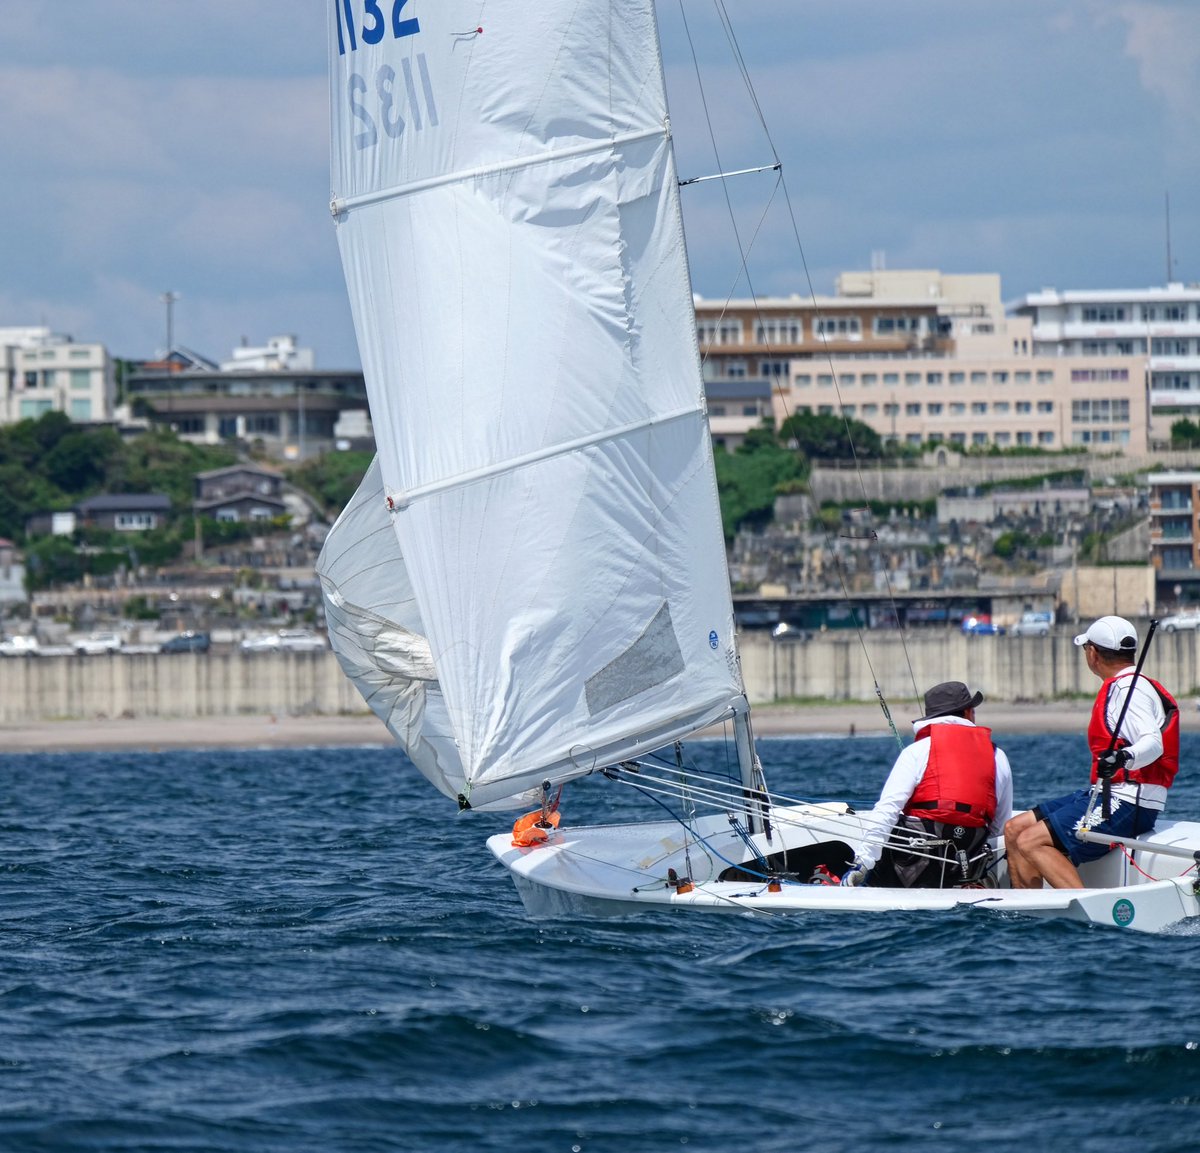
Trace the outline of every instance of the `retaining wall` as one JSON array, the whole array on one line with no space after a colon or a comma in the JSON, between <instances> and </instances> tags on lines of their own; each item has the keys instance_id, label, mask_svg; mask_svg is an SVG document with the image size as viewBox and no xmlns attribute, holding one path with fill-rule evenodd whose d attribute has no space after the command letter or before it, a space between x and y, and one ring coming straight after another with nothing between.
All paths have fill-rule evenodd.
<instances>
[{"instance_id":1,"label":"retaining wall","mask_svg":"<svg viewBox=\"0 0 1200 1153\"><path fill-rule=\"evenodd\" d=\"M68 656L0 659L0 725L53 720L127 717L184 718L237 715L344 715L365 713L367 708L331 653L244 654L236 651L170 655ZM875 700L877 683L887 702L916 701L931 684L950 679L963 680L995 701L1047 700L1072 695L1092 697L1098 684L1067 631L1047 638L979 637L952 632L872 633L819 634L807 641L775 641L765 632L744 633L740 640L743 671L752 704L789 700ZM1200 633L1157 633L1146 669L1179 697L1200 693Z\"/></svg>"}]
</instances>

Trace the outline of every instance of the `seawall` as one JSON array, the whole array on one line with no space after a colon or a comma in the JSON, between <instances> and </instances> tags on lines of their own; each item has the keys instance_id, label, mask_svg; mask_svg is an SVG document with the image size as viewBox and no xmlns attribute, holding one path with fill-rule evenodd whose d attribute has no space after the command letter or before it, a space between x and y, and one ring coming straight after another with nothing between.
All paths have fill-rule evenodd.
<instances>
[{"instance_id":1,"label":"seawall","mask_svg":"<svg viewBox=\"0 0 1200 1153\"><path fill-rule=\"evenodd\" d=\"M242 715L341 716L366 713L367 707L343 674L333 653L243 653L236 651L201 654L36 657L0 659L0 724L95 718L198 718ZM915 702L928 686L946 679L963 680L995 702L1045 701L1094 695L1097 684L1067 632L1046 638L978 637L951 632L875 633L818 634L808 641L774 641L767 633L747 632L740 639L744 678L753 704L787 701L874 701L877 688L893 706ZM1200 633L1156 634L1145 669L1180 697L1200 693Z\"/></svg>"}]
</instances>

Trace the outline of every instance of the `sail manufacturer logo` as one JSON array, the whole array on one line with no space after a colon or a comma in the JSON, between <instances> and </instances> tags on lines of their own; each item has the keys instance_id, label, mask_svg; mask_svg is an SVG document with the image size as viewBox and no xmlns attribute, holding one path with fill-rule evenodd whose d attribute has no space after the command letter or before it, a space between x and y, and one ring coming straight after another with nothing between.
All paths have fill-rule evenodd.
<instances>
[{"instance_id":1,"label":"sail manufacturer logo","mask_svg":"<svg viewBox=\"0 0 1200 1153\"><path fill-rule=\"evenodd\" d=\"M336 18L339 55L357 51L360 42L367 45L375 45L381 42L390 31L392 39L400 39L417 34L420 30L417 17L402 18L402 12L409 0L391 0L390 20L385 16L384 9L387 5L387 0L383 0L382 7L379 0L333 0ZM356 10L361 10L361 15L356 15Z\"/></svg>"}]
</instances>

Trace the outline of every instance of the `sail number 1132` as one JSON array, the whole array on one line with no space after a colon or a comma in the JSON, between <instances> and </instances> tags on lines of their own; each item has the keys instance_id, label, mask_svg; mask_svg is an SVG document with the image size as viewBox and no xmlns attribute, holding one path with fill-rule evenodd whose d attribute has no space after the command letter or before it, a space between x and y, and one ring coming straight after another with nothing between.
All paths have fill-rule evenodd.
<instances>
[{"instance_id":1,"label":"sail number 1132","mask_svg":"<svg viewBox=\"0 0 1200 1153\"><path fill-rule=\"evenodd\" d=\"M414 17L402 17L402 12L409 0L334 0L337 19L337 28L339 55L345 55L348 50L352 52L357 50L361 38L363 44L372 45L380 43L389 32L394 40L414 35L420 31L418 18ZM356 14L356 9L361 9L361 21ZM384 12L390 5L390 18Z\"/></svg>"}]
</instances>

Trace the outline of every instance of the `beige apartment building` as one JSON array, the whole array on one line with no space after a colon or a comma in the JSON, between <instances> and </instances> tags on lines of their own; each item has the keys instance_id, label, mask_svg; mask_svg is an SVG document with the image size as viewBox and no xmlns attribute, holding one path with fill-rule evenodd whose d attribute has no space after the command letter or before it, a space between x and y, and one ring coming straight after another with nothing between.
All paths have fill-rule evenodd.
<instances>
[{"instance_id":1,"label":"beige apartment building","mask_svg":"<svg viewBox=\"0 0 1200 1153\"><path fill-rule=\"evenodd\" d=\"M1031 317L1006 317L997 275L955 276L932 271L843 273L835 297L734 301L725 306L697 301L697 320L714 439L732 444L767 413L767 396L776 424L797 412L844 414L868 424L886 439L911 444L942 442L961 447L1072 447L1144 451L1149 440L1146 358L1133 355L1035 355Z\"/></svg>"},{"instance_id":2,"label":"beige apartment building","mask_svg":"<svg viewBox=\"0 0 1200 1153\"><path fill-rule=\"evenodd\" d=\"M91 422L112 420L115 400L115 370L106 347L98 343L76 343L67 337L54 335L44 327L0 329L0 369L3 377L0 398L0 423L12 423L26 419L35 419L50 411L63 412L74 421Z\"/></svg>"}]
</instances>

